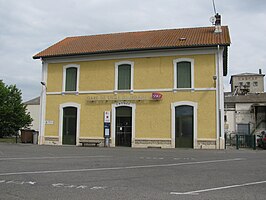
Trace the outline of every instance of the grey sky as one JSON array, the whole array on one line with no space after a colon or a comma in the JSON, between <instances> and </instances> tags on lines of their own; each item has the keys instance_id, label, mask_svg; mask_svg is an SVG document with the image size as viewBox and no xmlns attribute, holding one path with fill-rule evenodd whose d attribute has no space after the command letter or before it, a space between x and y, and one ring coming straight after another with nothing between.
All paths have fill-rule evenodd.
<instances>
[{"instance_id":1,"label":"grey sky","mask_svg":"<svg viewBox=\"0 0 266 200\"><path fill-rule=\"evenodd\" d=\"M39 95L41 88L40 82L41 78L41 64L40 60L33 60L32 56L42 50L68 36L85 35L119 32L125 32L147 30L190 27L211 26L209 18L214 15L212 4L212 0L95 0L22 0L0 0L0 78L7 84L16 84L22 91L24 100L28 100ZM266 41L266 0L215 0L216 4L216 9L222 16L222 25L229 25L232 43L229 49L229 74L225 79L225 89L229 91L229 83L230 75L245 72L257 73L259 68L266 74L266 53L265 49Z\"/></svg>"}]
</instances>

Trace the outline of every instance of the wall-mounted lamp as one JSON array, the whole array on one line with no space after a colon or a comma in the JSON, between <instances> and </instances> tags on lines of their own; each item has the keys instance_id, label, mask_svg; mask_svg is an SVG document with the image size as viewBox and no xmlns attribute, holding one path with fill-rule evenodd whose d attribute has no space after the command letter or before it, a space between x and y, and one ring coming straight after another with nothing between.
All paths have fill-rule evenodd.
<instances>
[{"instance_id":1,"label":"wall-mounted lamp","mask_svg":"<svg viewBox=\"0 0 266 200\"><path fill-rule=\"evenodd\" d=\"M217 76L215 74L213 77L213 82L214 80L213 85L216 89L216 84Z\"/></svg>"},{"instance_id":2,"label":"wall-mounted lamp","mask_svg":"<svg viewBox=\"0 0 266 200\"><path fill-rule=\"evenodd\" d=\"M46 83L42 81L43 82L40 82L42 86L43 86L47 89Z\"/></svg>"}]
</instances>

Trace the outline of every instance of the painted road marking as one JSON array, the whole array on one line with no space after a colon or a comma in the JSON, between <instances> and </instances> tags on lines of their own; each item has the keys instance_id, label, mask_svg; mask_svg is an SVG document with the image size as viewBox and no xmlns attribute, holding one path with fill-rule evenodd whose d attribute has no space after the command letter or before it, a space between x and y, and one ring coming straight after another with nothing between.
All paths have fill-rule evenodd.
<instances>
[{"instance_id":1,"label":"painted road marking","mask_svg":"<svg viewBox=\"0 0 266 200\"><path fill-rule=\"evenodd\" d=\"M0 176L22 175L31 174L41 174L60 173L80 172L99 171L103 171L120 170L133 169L150 168L169 167L180 166L187 165L206 164L215 163L226 162L239 161L246 160L243 158L237 158L233 159L216 160L204 161L192 162L180 163L164 164L152 165L132 166L116 167L102 168L98 168L78 169L67 170L41 171L30 171L18 172L14 172L0 173Z\"/></svg>"},{"instance_id":2,"label":"painted road marking","mask_svg":"<svg viewBox=\"0 0 266 200\"><path fill-rule=\"evenodd\" d=\"M240 184L227 186L212 188L200 190L185 192L181 193L179 192L170 192L170 194L177 195L198 195L200 193L208 192L212 191L223 190L233 188L249 186L254 185L262 184L266 183L266 181L258 181L260 182L255 182Z\"/></svg>"},{"instance_id":3,"label":"painted road marking","mask_svg":"<svg viewBox=\"0 0 266 200\"><path fill-rule=\"evenodd\" d=\"M151 160L162 160L166 159L181 160L197 160L194 158L171 158L157 157L140 157L140 159Z\"/></svg>"},{"instance_id":4,"label":"painted road marking","mask_svg":"<svg viewBox=\"0 0 266 200\"><path fill-rule=\"evenodd\" d=\"M84 189L88 187L89 186L81 185L75 185L60 183L55 183L57 184L52 184L53 187L63 188L61 187L65 188L69 188L80 189Z\"/></svg>"},{"instance_id":5,"label":"painted road marking","mask_svg":"<svg viewBox=\"0 0 266 200\"><path fill-rule=\"evenodd\" d=\"M153 160L162 160L165 158L161 157L140 157L140 159Z\"/></svg>"},{"instance_id":6,"label":"painted road marking","mask_svg":"<svg viewBox=\"0 0 266 200\"><path fill-rule=\"evenodd\" d=\"M95 190L106 189L106 187L99 186L95 186L90 188L91 190Z\"/></svg>"},{"instance_id":7,"label":"painted road marking","mask_svg":"<svg viewBox=\"0 0 266 200\"><path fill-rule=\"evenodd\" d=\"M35 160L50 159L68 159L83 158L100 158L113 157L111 156L107 156L100 155L96 156L70 156L54 157L26 157L20 158L22 157L16 158L0 158L0 161L13 160Z\"/></svg>"},{"instance_id":8,"label":"painted road marking","mask_svg":"<svg viewBox=\"0 0 266 200\"><path fill-rule=\"evenodd\" d=\"M57 184L52 184L53 187L60 188L65 188L80 189L85 189L96 190L100 190L105 189L108 187L99 186L95 186L91 187L84 185L74 185L62 183L55 183Z\"/></svg>"},{"instance_id":9,"label":"painted road marking","mask_svg":"<svg viewBox=\"0 0 266 200\"><path fill-rule=\"evenodd\" d=\"M9 184L16 184L21 185L25 184L34 185L37 183L33 181L25 181L11 180L0 180L0 183Z\"/></svg>"},{"instance_id":10,"label":"painted road marking","mask_svg":"<svg viewBox=\"0 0 266 200\"><path fill-rule=\"evenodd\" d=\"M76 185L61 183L57 183L49 185L57 188L66 188L81 189L85 189L87 188L91 190L98 190L105 189L108 187L99 186L95 186L91 187L84 185ZM32 185L32 186L36 184L37 184L37 182L31 181L27 181L11 180L0 180L1 185L2 184L6 184L21 185Z\"/></svg>"}]
</instances>

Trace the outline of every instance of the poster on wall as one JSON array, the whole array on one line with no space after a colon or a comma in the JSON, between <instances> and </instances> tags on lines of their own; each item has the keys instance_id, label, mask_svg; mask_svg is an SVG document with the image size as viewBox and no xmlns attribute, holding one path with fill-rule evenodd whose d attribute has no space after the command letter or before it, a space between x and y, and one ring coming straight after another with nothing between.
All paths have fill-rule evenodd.
<instances>
[{"instance_id":1,"label":"poster on wall","mask_svg":"<svg viewBox=\"0 0 266 200\"><path fill-rule=\"evenodd\" d=\"M105 138L109 138L110 136L110 125L111 119L110 121L111 116L110 118L111 114L110 116L111 112L109 111L105 111L104 114L104 136Z\"/></svg>"},{"instance_id":2,"label":"poster on wall","mask_svg":"<svg viewBox=\"0 0 266 200\"><path fill-rule=\"evenodd\" d=\"M104 123L110 123L110 111L105 111L104 114Z\"/></svg>"}]
</instances>

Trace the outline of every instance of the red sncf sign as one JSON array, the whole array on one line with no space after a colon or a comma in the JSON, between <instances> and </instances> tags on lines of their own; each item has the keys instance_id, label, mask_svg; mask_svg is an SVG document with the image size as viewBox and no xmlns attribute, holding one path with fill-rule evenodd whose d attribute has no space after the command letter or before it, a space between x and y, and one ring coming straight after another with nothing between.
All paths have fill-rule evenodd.
<instances>
[{"instance_id":1,"label":"red sncf sign","mask_svg":"<svg viewBox=\"0 0 266 200\"><path fill-rule=\"evenodd\" d=\"M161 100L163 95L160 93L152 93L152 99L157 100Z\"/></svg>"}]
</instances>

